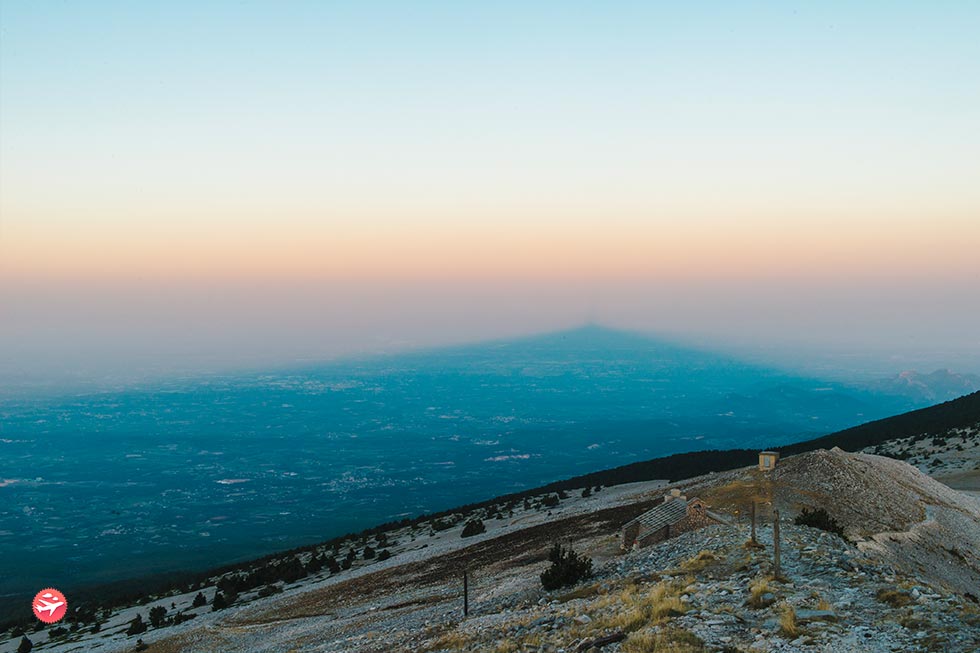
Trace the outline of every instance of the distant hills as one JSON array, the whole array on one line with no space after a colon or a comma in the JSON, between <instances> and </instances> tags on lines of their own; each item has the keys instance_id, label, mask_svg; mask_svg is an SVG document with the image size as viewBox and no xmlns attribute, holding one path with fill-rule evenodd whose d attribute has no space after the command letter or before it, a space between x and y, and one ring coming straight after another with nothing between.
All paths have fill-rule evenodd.
<instances>
[{"instance_id":1,"label":"distant hills","mask_svg":"<svg viewBox=\"0 0 980 653\"><path fill-rule=\"evenodd\" d=\"M947 369L937 370L931 373L923 373L913 370L904 371L893 377L883 379L871 385L872 390L884 393L905 396L917 401L933 403L947 401L980 390L980 376L969 374L959 374Z\"/></svg>"}]
</instances>

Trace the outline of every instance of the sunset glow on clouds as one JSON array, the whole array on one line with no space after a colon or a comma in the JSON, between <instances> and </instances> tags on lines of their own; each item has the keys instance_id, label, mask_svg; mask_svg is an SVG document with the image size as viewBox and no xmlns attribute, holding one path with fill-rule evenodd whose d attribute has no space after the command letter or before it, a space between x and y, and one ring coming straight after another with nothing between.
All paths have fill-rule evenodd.
<instances>
[{"instance_id":1,"label":"sunset glow on clouds","mask_svg":"<svg viewBox=\"0 0 980 653\"><path fill-rule=\"evenodd\" d=\"M141 280L155 284L378 283L445 283L553 284L605 283L605 294L617 294L617 284L864 283L869 291L980 281L980 13L967 3L768 5L632 3L493 3L492 7L446 3L38 3L5 1L0 16L0 275L9 294L40 283L52 293L85 282L92 293ZM569 304L553 323L589 309ZM656 330L653 318L633 325Z\"/></svg>"}]
</instances>

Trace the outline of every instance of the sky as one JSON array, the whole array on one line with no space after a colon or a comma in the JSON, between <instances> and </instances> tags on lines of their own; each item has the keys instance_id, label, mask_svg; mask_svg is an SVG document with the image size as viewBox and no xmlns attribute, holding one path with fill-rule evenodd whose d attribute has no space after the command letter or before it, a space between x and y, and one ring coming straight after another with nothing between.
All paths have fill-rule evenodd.
<instances>
[{"instance_id":1,"label":"sky","mask_svg":"<svg viewBox=\"0 0 980 653\"><path fill-rule=\"evenodd\" d=\"M732 348L839 356L884 369L912 365L980 368L980 8L973 2L889 3L427 2L37 2L0 0L0 377L132 375L256 366L530 333L595 322Z\"/></svg>"}]
</instances>

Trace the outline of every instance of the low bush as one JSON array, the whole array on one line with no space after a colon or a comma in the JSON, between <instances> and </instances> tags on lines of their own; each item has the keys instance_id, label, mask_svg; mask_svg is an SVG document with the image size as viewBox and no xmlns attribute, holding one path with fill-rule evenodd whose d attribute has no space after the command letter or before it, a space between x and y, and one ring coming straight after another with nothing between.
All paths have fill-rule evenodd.
<instances>
[{"instance_id":1,"label":"low bush","mask_svg":"<svg viewBox=\"0 0 980 653\"><path fill-rule=\"evenodd\" d=\"M150 623L154 628L158 628L165 624L167 609L163 606L155 606L149 610L149 617Z\"/></svg>"},{"instance_id":2,"label":"low bush","mask_svg":"<svg viewBox=\"0 0 980 653\"><path fill-rule=\"evenodd\" d=\"M570 586L590 576L592 571L592 559L579 555L570 548L566 548L556 542L549 553L549 559L552 564L540 577L545 590L553 590L561 587Z\"/></svg>"},{"instance_id":3,"label":"low bush","mask_svg":"<svg viewBox=\"0 0 980 653\"><path fill-rule=\"evenodd\" d=\"M478 519L474 519L467 522L462 531L461 536L463 538L471 537L485 532L486 530L484 523Z\"/></svg>"},{"instance_id":4,"label":"low bush","mask_svg":"<svg viewBox=\"0 0 980 653\"><path fill-rule=\"evenodd\" d=\"M277 594L282 593L282 588L280 586L273 584L262 587L258 592L257 595L259 598L263 598L271 596Z\"/></svg>"},{"instance_id":5,"label":"low bush","mask_svg":"<svg viewBox=\"0 0 980 653\"><path fill-rule=\"evenodd\" d=\"M843 527L823 508L818 508L811 511L807 508L803 508L801 512L794 520L794 524L817 528L837 535L843 538L844 536Z\"/></svg>"},{"instance_id":6,"label":"low bush","mask_svg":"<svg viewBox=\"0 0 980 653\"><path fill-rule=\"evenodd\" d=\"M128 629L126 630L126 634L131 636L145 632L147 629L147 625L143 621L141 615L138 613L130 623Z\"/></svg>"}]
</instances>

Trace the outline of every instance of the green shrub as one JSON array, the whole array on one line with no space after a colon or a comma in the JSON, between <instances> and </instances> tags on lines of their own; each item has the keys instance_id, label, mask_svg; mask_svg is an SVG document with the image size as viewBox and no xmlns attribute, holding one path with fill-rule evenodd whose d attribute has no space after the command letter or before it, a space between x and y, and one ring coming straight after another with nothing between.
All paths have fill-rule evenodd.
<instances>
[{"instance_id":1,"label":"green shrub","mask_svg":"<svg viewBox=\"0 0 980 653\"><path fill-rule=\"evenodd\" d=\"M257 595L259 598L263 598L271 596L282 592L282 588L275 584L271 584L265 586L258 591Z\"/></svg>"},{"instance_id":2,"label":"green shrub","mask_svg":"<svg viewBox=\"0 0 980 653\"><path fill-rule=\"evenodd\" d=\"M446 530L450 529L454 524L450 521L445 521L440 519L436 519L431 522L432 529L437 532Z\"/></svg>"},{"instance_id":3,"label":"green shrub","mask_svg":"<svg viewBox=\"0 0 980 653\"><path fill-rule=\"evenodd\" d=\"M186 614L182 612L177 612L174 616L172 621L174 625L178 625L186 621L194 619L197 615L193 613Z\"/></svg>"},{"instance_id":4,"label":"green shrub","mask_svg":"<svg viewBox=\"0 0 980 653\"><path fill-rule=\"evenodd\" d=\"M462 531L461 536L463 538L471 537L485 532L486 530L484 523L478 519L474 519L468 522L467 522Z\"/></svg>"},{"instance_id":5,"label":"green shrub","mask_svg":"<svg viewBox=\"0 0 980 653\"><path fill-rule=\"evenodd\" d=\"M149 620L151 625L155 628L158 628L165 624L167 609L163 606L155 606L149 610Z\"/></svg>"},{"instance_id":6,"label":"green shrub","mask_svg":"<svg viewBox=\"0 0 980 653\"><path fill-rule=\"evenodd\" d=\"M127 635L134 635L142 633L147 630L147 626L143 621L141 615L137 614L131 622L126 632Z\"/></svg>"},{"instance_id":7,"label":"green shrub","mask_svg":"<svg viewBox=\"0 0 980 653\"><path fill-rule=\"evenodd\" d=\"M794 523L798 525L808 526L816 528L844 537L843 528L824 508L818 508L811 511L807 508L803 508L800 514L795 518Z\"/></svg>"},{"instance_id":8,"label":"green shrub","mask_svg":"<svg viewBox=\"0 0 980 653\"><path fill-rule=\"evenodd\" d=\"M216 593L212 602L212 611L216 611L224 609L230 606L234 602L237 597L234 593L223 593L219 591Z\"/></svg>"},{"instance_id":9,"label":"green shrub","mask_svg":"<svg viewBox=\"0 0 980 653\"><path fill-rule=\"evenodd\" d=\"M592 559L579 555L570 548L563 547L559 543L555 543L549 554L549 559L552 564L540 577L545 590L552 590L567 586L573 585L590 576L592 571Z\"/></svg>"}]
</instances>

